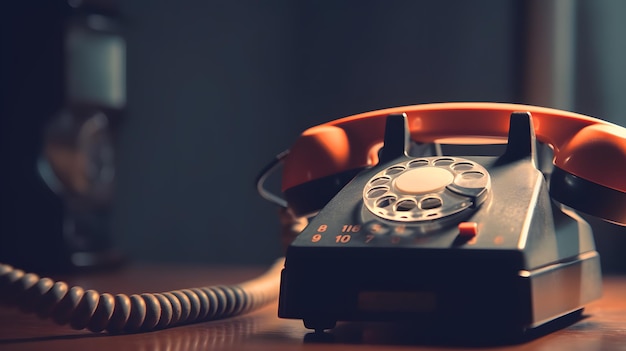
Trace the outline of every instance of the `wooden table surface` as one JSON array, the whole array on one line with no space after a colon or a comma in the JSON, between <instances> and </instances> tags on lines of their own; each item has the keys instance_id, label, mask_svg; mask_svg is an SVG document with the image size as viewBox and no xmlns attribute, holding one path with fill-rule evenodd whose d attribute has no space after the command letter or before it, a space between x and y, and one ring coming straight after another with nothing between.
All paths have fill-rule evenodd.
<instances>
[{"instance_id":1,"label":"wooden table surface","mask_svg":"<svg viewBox=\"0 0 626 351\"><path fill-rule=\"evenodd\" d=\"M111 335L105 333L95 334L85 331L75 331L66 326L59 326L48 320L41 320L36 316L23 314L14 308L0 307L0 350L165 350L169 351L186 350L292 350L296 349L315 350L475 350L487 348L493 350L626 350L626 276L610 276L604 278L604 298L587 306L583 318L560 329L523 342L507 345L448 345L426 344L416 337L411 329L391 325L355 323L341 324L332 332L319 337L304 328L301 321L279 319L276 315L277 306L274 304L248 315L226 320L201 323L141 334ZM261 273L263 269L253 268L183 266L131 266L115 272L63 277L70 283L103 292L124 293L140 293L146 291L162 291L208 285L236 283L252 278Z\"/></svg>"}]
</instances>

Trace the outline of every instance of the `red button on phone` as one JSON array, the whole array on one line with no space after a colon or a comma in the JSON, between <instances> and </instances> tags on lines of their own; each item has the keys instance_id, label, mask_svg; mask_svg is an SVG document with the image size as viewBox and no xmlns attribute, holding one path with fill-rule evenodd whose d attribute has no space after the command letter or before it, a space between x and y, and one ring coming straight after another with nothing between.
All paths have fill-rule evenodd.
<instances>
[{"instance_id":1,"label":"red button on phone","mask_svg":"<svg viewBox=\"0 0 626 351\"><path fill-rule=\"evenodd\" d=\"M475 222L462 222L458 224L459 236L460 237L469 239L475 237L478 233L478 224Z\"/></svg>"}]
</instances>

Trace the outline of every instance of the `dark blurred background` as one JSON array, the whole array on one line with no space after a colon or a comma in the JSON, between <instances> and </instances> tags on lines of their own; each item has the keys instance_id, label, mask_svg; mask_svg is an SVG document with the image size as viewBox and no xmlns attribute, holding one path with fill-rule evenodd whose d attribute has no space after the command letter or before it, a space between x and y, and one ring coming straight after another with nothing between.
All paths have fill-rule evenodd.
<instances>
[{"instance_id":1,"label":"dark blurred background","mask_svg":"<svg viewBox=\"0 0 626 351\"><path fill-rule=\"evenodd\" d=\"M393 106L446 101L489 101L537 104L592 115L624 125L626 74L626 48L623 44L625 3L618 0L526 1L517 0L443 1L290 1L24 0L2 4L1 89L2 194L0 259L33 269L117 263L121 255L139 261L265 264L280 255L278 210L258 196L253 185L256 174L272 157L288 147L302 130L316 124L356 113ZM607 270L623 268L618 249L626 247L624 229L593 221Z\"/></svg>"}]
</instances>

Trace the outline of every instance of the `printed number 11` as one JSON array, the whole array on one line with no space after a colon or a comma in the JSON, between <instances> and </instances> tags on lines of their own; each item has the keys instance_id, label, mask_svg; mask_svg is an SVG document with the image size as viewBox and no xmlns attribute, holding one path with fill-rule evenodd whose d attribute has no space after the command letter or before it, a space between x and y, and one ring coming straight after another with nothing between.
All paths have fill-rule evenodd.
<instances>
[{"instance_id":1,"label":"printed number 11","mask_svg":"<svg viewBox=\"0 0 626 351\"><path fill-rule=\"evenodd\" d=\"M342 232L346 233L347 232L352 232L354 233L359 232L360 228L360 225L356 224L358 225L344 225L342 228Z\"/></svg>"}]
</instances>

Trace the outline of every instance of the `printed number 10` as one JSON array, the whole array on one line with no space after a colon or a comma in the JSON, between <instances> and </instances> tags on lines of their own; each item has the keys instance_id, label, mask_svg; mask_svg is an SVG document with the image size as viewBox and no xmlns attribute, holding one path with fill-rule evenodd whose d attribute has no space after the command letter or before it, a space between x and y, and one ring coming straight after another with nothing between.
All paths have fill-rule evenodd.
<instances>
[{"instance_id":1,"label":"printed number 10","mask_svg":"<svg viewBox=\"0 0 626 351\"><path fill-rule=\"evenodd\" d=\"M351 237L351 235L343 234L345 235L337 235L336 238L336 243L346 243L350 241Z\"/></svg>"}]
</instances>

